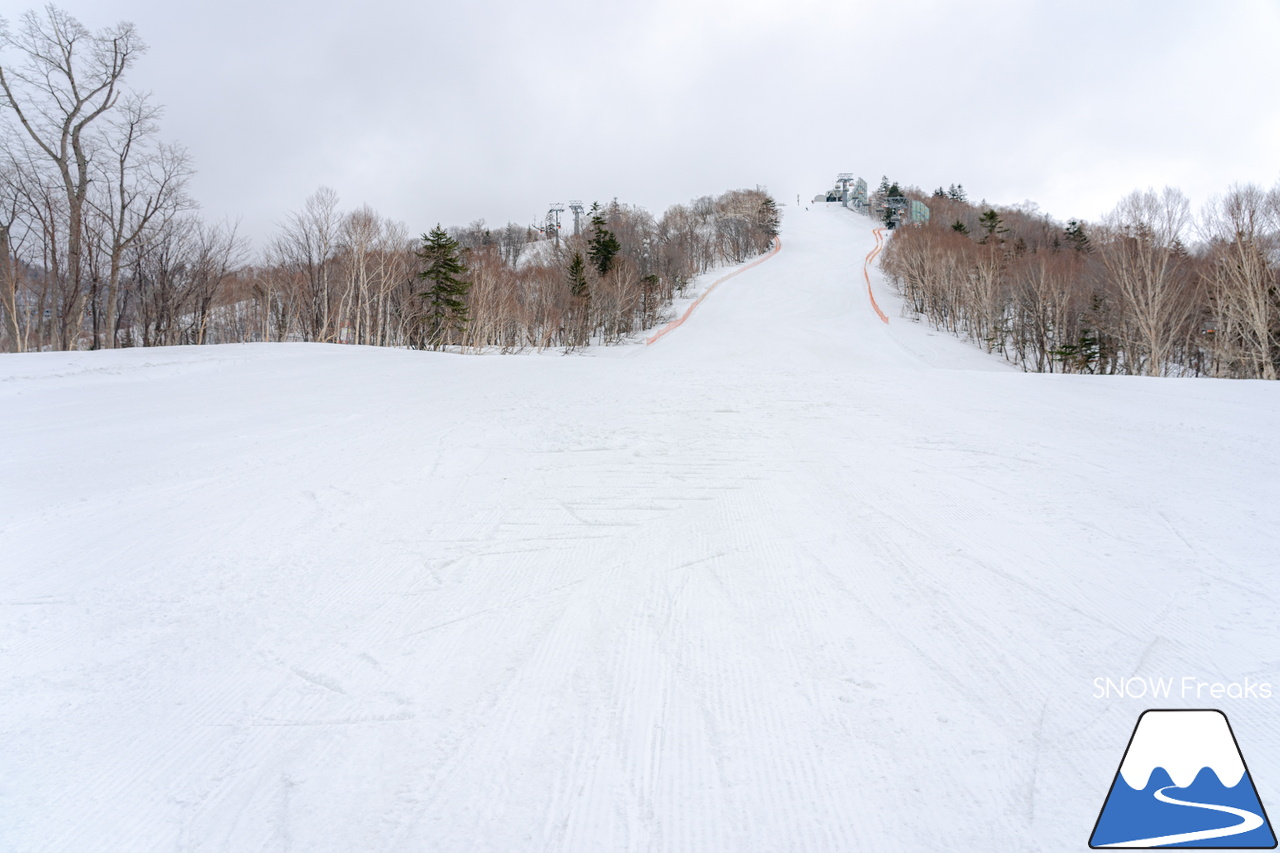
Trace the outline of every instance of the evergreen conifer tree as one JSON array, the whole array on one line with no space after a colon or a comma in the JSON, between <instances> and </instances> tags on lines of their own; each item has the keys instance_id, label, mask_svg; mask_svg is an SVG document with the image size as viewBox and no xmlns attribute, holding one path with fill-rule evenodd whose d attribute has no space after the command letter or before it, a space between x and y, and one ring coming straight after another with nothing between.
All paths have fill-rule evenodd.
<instances>
[{"instance_id":1,"label":"evergreen conifer tree","mask_svg":"<svg viewBox=\"0 0 1280 853\"><path fill-rule=\"evenodd\" d=\"M465 278L467 270L457 242L438 224L429 234L423 235L422 247L414 254L423 262L423 267L416 276L428 284L426 289L417 295L424 301L423 334L418 345L438 348L448 342L449 336L465 328L467 317L466 297L471 284Z\"/></svg>"},{"instance_id":2,"label":"evergreen conifer tree","mask_svg":"<svg viewBox=\"0 0 1280 853\"><path fill-rule=\"evenodd\" d=\"M770 241L776 238L779 232L780 216L776 203L771 196L766 196L761 203L760 217L763 228Z\"/></svg>"},{"instance_id":3,"label":"evergreen conifer tree","mask_svg":"<svg viewBox=\"0 0 1280 853\"><path fill-rule=\"evenodd\" d=\"M1083 253L1087 253L1091 251L1091 245L1088 237L1084 230L1083 223L1075 219L1068 221L1065 231L1065 238L1067 243L1075 250Z\"/></svg>"},{"instance_id":4,"label":"evergreen conifer tree","mask_svg":"<svg viewBox=\"0 0 1280 853\"><path fill-rule=\"evenodd\" d=\"M987 209L979 218L980 224L985 234L979 242L986 243L993 236L1005 233L1009 230L1003 226L1001 218L997 212L993 209Z\"/></svg>"},{"instance_id":5,"label":"evergreen conifer tree","mask_svg":"<svg viewBox=\"0 0 1280 853\"><path fill-rule=\"evenodd\" d=\"M589 295L586 275L584 258L580 252L575 251L567 271L567 279L571 295L577 299L581 299Z\"/></svg>"},{"instance_id":6,"label":"evergreen conifer tree","mask_svg":"<svg viewBox=\"0 0 1280 853\"><path fill-rule=\"evenodd\" d=\"M564 342L568 351L576 347L588 345L590 341L591 325L591 293L586 272L586 263L581 252L575 251L568 267L566 276L572 300L566 319L564 330Z\"/></svg>"},{"instance_id":7,"label":"evergreen conifer tree","mask_svg":"<svg viewBox=\"0 0 1280 853\"><path fill-rule=\"evenodd\" d=\"M605 216L598 203L594 203L592 208L591 225L591 235L588 241L588 254L593 265L601 276L606 275L612 267L616 256L621 250L621 246L615 235L608 229Z\"/></svg>"},{"instance_id":8,"label":"evergreen conifer tree","mask_svg":"<svg viewBox=\"0 0 1280 853\"><path fill-rule=\"evenodd\" d=\"M952 230L962 234L968 234L969 232L967 227L962 220L958 219L951 226Z\"/></svg>"}]
</instances>

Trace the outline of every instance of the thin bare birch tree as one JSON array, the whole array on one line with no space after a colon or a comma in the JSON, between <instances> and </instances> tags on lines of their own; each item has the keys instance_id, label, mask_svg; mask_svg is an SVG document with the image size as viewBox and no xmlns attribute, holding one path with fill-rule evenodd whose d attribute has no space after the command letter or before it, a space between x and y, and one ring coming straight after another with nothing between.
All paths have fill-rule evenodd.
<instances>
[{"instance_id":1,"label":"thin bare birch tree","mask_svg":"<svg viewBox=\"0 0 1280 853\"><path fill-rule=\"evenodd\" d=\"M1214 336L1225 371L1229 374L1239 373L1248 377L1275 380L1280 352L1280 272L1277 255L1280 245L1280 188L1267 192L1255 185L1233 186L1225 195L1214 199L1207 205L1201 220L1202 234L1209 243L1211 255L1208 274L1213 309L1216 314Z\"/></svg>"},{"instance_id":2,"label":"thin bare birch tree","mask_svg":"<svg viewBox=\"0 0 1280 853\"><path fill-rule=\"evenodd\" d=\"M1169 363L1174 344L1193 312L1194 304L1187 293L1191 284L1185 274L1185 250L1181 242L1189 221L1189 202L1181 191L1167 186L1160 194L1153 190L1135 191L1121 201L1104 222L1110 233L1099 245L1099 254L1111 287L1124 311L1127 334L1131 336L1130 356L1139 360L1132 371L1154 376L1162 374Z\"/></svg>"}]
</instances>

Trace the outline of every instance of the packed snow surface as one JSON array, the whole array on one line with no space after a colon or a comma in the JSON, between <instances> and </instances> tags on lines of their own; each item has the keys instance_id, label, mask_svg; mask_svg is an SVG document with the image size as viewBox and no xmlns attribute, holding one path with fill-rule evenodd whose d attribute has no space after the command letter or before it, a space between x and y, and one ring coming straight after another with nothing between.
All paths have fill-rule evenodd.
<instances>
[{"instance_id":1,"label":"packed snow surface","mask_svg":"<svg viewBox=\"0 0 1280 853\"><path fill-rule=\"evenodd\" d=\"M1280 383L1021 374L975 348L905 319L884 281L871 274L888 326L871 311L860 264L874 243L871 222L834 205L788 211L779 255L723 284L684 325L658 342L577 355L477 356L315 345L260 345L0 356L0 849L19 851L1074 851L1083 849L1145 699L1096 698L1094 678L1166 677L1279 683ZM1280 700L1222 699L1265 804L1280 796ZM1207 707L1175 695L1155 707Z\"/></svg>"}]
</instances>

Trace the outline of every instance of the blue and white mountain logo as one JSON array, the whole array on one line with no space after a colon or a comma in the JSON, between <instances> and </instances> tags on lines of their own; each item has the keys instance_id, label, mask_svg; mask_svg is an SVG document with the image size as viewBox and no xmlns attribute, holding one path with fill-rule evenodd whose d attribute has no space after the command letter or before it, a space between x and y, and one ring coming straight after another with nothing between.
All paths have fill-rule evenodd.
<instances>
[{"instance_id":1,"label":"blue and white mountain logo","mask_svg":"<svg viewBox=\"0 0 1280 853\"><path fill-rule=\"evenodd\" d=\"M1226 716L1219 710L1148 710L1141 714L1090 838L1090 848L1200 848L1273 849L1278 844Z\"/></svg>"}]
</instances>

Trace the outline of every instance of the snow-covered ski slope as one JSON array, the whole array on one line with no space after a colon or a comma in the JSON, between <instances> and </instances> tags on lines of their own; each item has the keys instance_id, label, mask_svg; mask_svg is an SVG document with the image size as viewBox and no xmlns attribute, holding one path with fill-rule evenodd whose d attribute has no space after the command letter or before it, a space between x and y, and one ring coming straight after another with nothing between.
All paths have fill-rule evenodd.
<instances>
[{"instance_id":1,"label":"snow-covered ski slope","mask_svg":"<svg viewBox=\"0 0 1280 853\"><path fill-rule=\"evenodd\" d=\"M317 345L266 345L0 356L0 851L1068 851L1083 850L1138 713L1146 707L1221 707L1229 714L1264 803L1280 809L1280 700L1096 700L1093 678L1147 676L1279 682L1280 383L1025 375L964 344L900 318L899 303L873 270L872 283L891 323L875 317L860 270L873 241L871 223L836 206L788 212L779 255L722 285L683 326L656 343L568 356L467 356Z\"/></svg>"}]
</instances>

